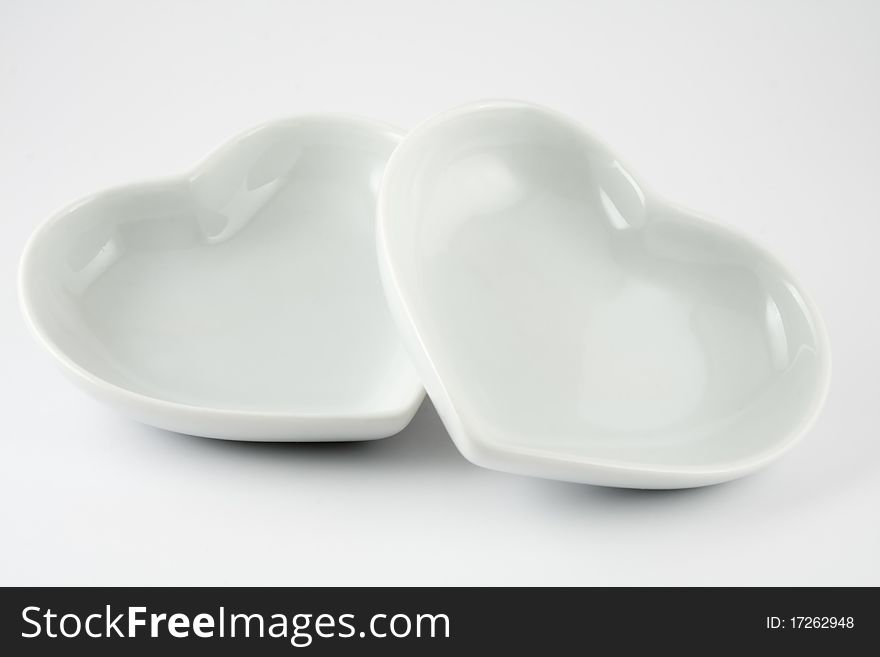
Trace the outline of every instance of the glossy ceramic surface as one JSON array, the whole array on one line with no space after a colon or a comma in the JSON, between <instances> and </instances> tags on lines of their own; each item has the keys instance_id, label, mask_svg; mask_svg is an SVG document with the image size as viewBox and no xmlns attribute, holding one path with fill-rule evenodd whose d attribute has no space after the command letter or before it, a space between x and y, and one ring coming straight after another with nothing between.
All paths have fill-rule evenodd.
<instances>
[{"instance_id":1,"label":"glossy ceramic surface","mask_svg":"<svg viewBox=\"0 0 880 657\"><path fill-rule=\"evenodd\" d=\"M401 135L390 127L351 117L311 116L270 123L236 138L188 175L102 192L63 211L35 232L23 257L20 280L22 304L33 331L75 380L96 396L144 422L175 431L212 437L248 440L340 440L377 438L396 433L410 421L424 394L400 342L383 297L376 263L375 228L376 197L383 170Z\"/></svg>"},{"instance_id":2,"label":"glossy ceramic surface","mask_svg":"<svg viewBox=\"0 0 880 657\"><path fill-rule=\"evenodd\" d=\"M688 487L720 482L751 472L784 452L809 428L820 408L829 383L830 357L825 330L816 308L791 274L771 255L737 233L669 204L651 191L605 147L575 123L554 112L522 103L488 102L457 109L430 120L407 136L390 161L380 194L379 227L380 266L390 305L428 392L459 449L474 463L505 471L604 485L653 488Z\"/></svg>"}]
</instances>

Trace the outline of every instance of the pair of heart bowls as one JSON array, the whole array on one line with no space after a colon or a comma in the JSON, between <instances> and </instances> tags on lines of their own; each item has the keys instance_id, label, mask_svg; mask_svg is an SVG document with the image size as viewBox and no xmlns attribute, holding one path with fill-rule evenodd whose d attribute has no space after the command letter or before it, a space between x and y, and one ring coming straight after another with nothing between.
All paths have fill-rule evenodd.
<instances>
[{"instance_id":1,"label":"pair of heart bowls","mask_svg":"<svg viewBox=\"0 0 880 657\"><path fill-rule=\"evenodd\" d=\"M823 321L808 294L778 259L739 233L670 203L654 192L584 127L548 108L520 102L486 101L443 112L407 134L391 126L350 116L308 114L265 124L234 138L187 174L111 189L77 202L39 226L24 250L19 279L23 312L33 333L76 384L136 420L171 431L221 439L267 441L344 441L377 439L397 433L410 422L427 392L458 450L473 463L493 469L566 481L634 488L683 488L717 483L750 473L784 453L806 433L823 405L830 379L830 351Z\"/></svg>"}]
</instances>

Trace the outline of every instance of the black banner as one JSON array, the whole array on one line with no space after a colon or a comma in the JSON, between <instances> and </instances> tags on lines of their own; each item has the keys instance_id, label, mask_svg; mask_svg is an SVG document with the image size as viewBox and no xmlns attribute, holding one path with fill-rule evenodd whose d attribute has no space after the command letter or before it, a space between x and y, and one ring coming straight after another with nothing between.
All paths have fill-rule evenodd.
<instances>
[{"instance_id":1,"label":"black banner","mask_svg":"<svg viewBox=\"0 0 880 657\"><path fill-rule=\"evenodd\" d=\"M141 648L169 655L208 651L212 654L352 654L380 651L384 654L447 654L460 649L527 652L608 649L629 654L647 645L676 652L710 654L718 648L810 648L841 652L877 643L880 608L875 589L716 589L684 588L678 589L416 588L213 588L191 589L143 588L6 588L0 594L0 649L5 655L62 654L74 649L93 655L117 655Z\"/></svg>"}]
</instances>

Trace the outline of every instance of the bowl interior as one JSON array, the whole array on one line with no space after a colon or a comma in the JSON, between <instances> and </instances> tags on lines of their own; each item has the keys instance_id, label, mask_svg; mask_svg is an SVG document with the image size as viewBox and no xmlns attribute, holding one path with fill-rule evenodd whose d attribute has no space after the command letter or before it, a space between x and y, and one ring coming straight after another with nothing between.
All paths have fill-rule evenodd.
<instances>
[{"instance_id":1,"label":"bowl interior","mask_svg":"<svg viewBox=\"0 0 880 657\"><path fill-rule=\"evenodd\" d=\"M241 137L212 156L190 176L126 188L92 197L47 225L33 242L24 278L31 316L45 338L84 371L125 389L152 397L195 406L248 411L326 415L380 412L406 406L419 388L386 308L377 271L374 224L377 189L385 164L400 138L391 131L353 121L315 118L271 124Z\"/></svg>"},{"instance_id":2,"label":"bowl interior","mask_svg":"<svg viewBox=\"0 0 880 657\"><path fill-rule=\"evenodd\" d=\"M391 258L394 279L417 333L469 439L559 457L638 464L713 467L752 456L789 440L811 417L824 390L827 368L818 321L796 284L772 257L726 229L682 212L651 196L610 152L572 124L528 107L477 110L434 122L409 138L396 156L383 193L383 239Z\"/></svg>"}]
</instances>

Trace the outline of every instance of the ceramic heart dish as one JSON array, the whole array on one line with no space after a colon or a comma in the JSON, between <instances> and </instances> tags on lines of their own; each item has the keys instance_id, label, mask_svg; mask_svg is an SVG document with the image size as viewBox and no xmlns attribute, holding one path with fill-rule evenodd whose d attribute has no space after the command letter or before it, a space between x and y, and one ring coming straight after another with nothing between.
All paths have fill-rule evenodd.
<instances>
[{"instance_id":1,"label":"ceramic heart dish","mask_svg":"<svg viewBox=\"0 0 880 657\"><path fill-rule=\"evenodd\" d=\"M187 175L101 192L61 212L37 230L24 251L19 282L24 313L35 335L79 385L98 398L145 423L183 433L241 440L345 440L379 438L398 432L411 420L424 394L396 332L384 300L376 262L375 207L382 171L402 135L393 128L361 118L322 115L298 117L267 124L238 136Z\"/></svg>"},{"instance_id":2,"label":"ceramic heart dish","mask_svg":"<svg viewBox=\"0 0 880 657\"><path fill-rule=\"evenodd\" d=\"M523 103L487 102L450 111L427 122L408 135L389 161L379 198L379 262L388 302L424 385L459 450L474 463L499 470L594 484L647 488L688 487L722 482L751 472L783 453L805 433L820 411L830 380L830 353L823 323L809 296L778 260L743 236L668 203L647 188L609 150L572 121L552 111Z\"/></svg>"},{"instance_id":3,"label":"ceramic heart dish","mask_svg":"<svg viewBox=\"0 0 880 657\"><path fill-rule=\"evenodd\" d=\"M393 128L353 117L309 116L270 123L237 137L189 174L100 193L59 213L37 230L25 250L19 276L24 314L35 335L79 386L138 420L182 433L246 440L344 440L379 438L397 432L409 423L427 390L457 447L473 463L510 472L610 486L669 488L712 484L747 474L784 453L808 430L822 406L830 381L830 353L824 325L812 301L785 267L745 237L662 200L582 127L553 111L525 103L483 102L446 112L404 137Z\"/></svg>"}]
</instances>

